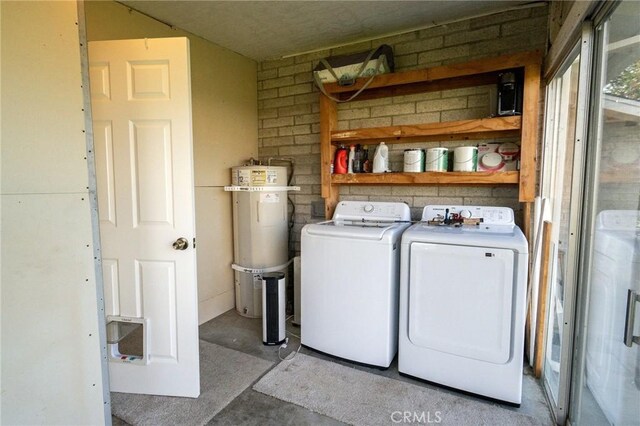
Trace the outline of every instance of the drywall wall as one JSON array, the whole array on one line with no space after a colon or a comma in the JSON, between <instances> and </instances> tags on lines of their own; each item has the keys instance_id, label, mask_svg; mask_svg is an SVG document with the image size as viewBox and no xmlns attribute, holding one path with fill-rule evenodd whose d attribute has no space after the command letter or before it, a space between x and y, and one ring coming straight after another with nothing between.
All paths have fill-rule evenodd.
<instances>
[{"instance_id":1,"label":"drywall wall","mask_svg":"<svg viewBox=\"0 0 640 426\"><path fill-rule=\"evenodd\" d=\"M24 2L2 1L0 5L1 15L2 140L1 163L2 244L1 369L1 424L103 424L111 420L106 415L109 401L104 401L90 207L89 202L79 39L76 2Z\"/></svg>"},{"instance_id":2,"label":"drywall wall","mask_svg":"<svg viewBox=\"0 0 640 426\"><path fill-rule=\"evenodd\" d=\"M282 156L293 157L296 163L294 184L301 187L301 191L292 195L295 205L294 241L299 252L300 229L311 220L312 203L320 201L319 92L312 81L312 70L320 58L366 50L385 44L391 45L394 51L396 70L401 71L462 62L477 58L538 49L544 52L547 38L547 6L530 7L429 28L340 48L260 63L258 72L259 150L261 159ZM486 86L346 103L338 106L338 125L340 129L411 124L488 117L491 111L489 87ZM517 186L344 186L340 187L340 199L407 202L412 209L412 219L419 219L422 207L428 204L500 205L520 210ZM428 148L439 144L392 144L390 151L391 170L401 170L403 165L403 150L409 148ZM470 144L468 141L442 142L440 146L451 147ZM369 145L372 160L374 145Z\"/></svg>"},{"instance_id":3,"label":"drywall wall","mask_svg":"<svg viewBox=\"0 0 640 426\"><path fill-rule=\"evenodd\" d=\"M231 265L233 258L231 212L231 194L222 192L222 186L230 184L230 167L240 164L251 157L257 157L257 66L255 62L184 31L172 28L115 2L86 2L87 30L89 40L102 40L185 36L190 39L191 74L197 234L197 259L200 324L234 307L234 289Z\"/></svg>"}]
</instances>

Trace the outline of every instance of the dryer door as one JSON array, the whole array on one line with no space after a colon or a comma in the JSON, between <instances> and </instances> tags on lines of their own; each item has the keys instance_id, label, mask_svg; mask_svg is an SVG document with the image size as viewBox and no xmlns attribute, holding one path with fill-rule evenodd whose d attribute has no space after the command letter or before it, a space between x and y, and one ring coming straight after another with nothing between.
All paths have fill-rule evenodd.
<instances>
[{"instance_id":1,"label":"dryer door","mask_svg":"<svg viewBox=\"0 0 640 426\"><path fill-rule=\"evenodd\" d=\"M513 311L514 251L504 249L423 243L412 243L410 250L409 303L409 338L415 345L455 355L497 364L503 364L509 361L511 354L511 336Z\"/></svg>"}]
</instances>

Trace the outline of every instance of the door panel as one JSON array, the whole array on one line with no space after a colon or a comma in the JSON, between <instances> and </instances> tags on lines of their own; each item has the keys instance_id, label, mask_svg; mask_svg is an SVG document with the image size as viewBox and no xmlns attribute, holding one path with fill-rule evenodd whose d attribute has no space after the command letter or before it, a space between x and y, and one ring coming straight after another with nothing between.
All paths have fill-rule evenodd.
<instances>
[{"instance_id":1,"label":"door panel","mask_svg":"<svg viewBox=\"0 0 640 426\"><path fill-rule=\"evenodd\" d=\"M109 63L107 62L100 62L96 61L91 63L89 72L90 78L90 84L92 101L103 100L109 100L111 97Z\"/></svg>"},{"instance_id":2,"label":"door panel","mask_svg":"<svg viewBox=\"0 0 640 426\"><path fill-rule=\"evenodd\" d=\"M118 273L118 261L115 259L111 259L103 258L102 261L103 281L105 297L105 307L106 315L115 316L120 316L120 303Z\"/></svg>"},{"instance_id":3,"label":"door panel","mask_svg":"<svg viewBox=\"0 0 640 426\"><path fill-rule=\"evenodd\" d=\"M96 167L96 173L99 177L97 190L100 225L105 227L109 223L116 227L115 179L114 181L114 154L112 132L112 126L110 121L94 121L93 125L94 135L94 143Z\"/></svg>"},{"instance_id":4,"label":"door panel","mask_svg":"<svg viewBox=\"0 0 640 426\"><path fill-rule=\"evenodd\" d=\"M409 338L416 345L468 358L499 364L509 361L511 354L511 325L513 313L514 255L512 250L423 243L412 243L410 253L409 300Z\"/></svg>"},{"instance_id":5,"label":"door panel","mask_svg":"<svg viewBox=\"0 0 640 426\"><path fill-rule=\"evenodd\" d=\"M112 391L195 397L199 394L199 363L195 253L192 242L195 235L190 83L188 42L185 38L90 42L89 48L93 114L96 128L95 147L106 306L110 320L143 324L142 340L135 344L144 346L134 354L120 353L119 349L131 346L113 344L110 351L110 378ZM173 242L182 237L190 242L185 250L173 249ZM138 355L128 359L119 355Z\"/></svg>"},{"instance_id":6,"label":"door panel","mask_svg":"<svg viewBox=\"0 0 640 426\"><path fill-rule=\"evenodd\" d=\"M165 60L161 60L155 61L150 60L146 61L128 61L128 79L129 99L134 100L149 100L153 99L158 100L167 100L171 99L169 80L169 62Z\"/></svg>"},{"instance_id":7,"label":"door panel","mask_svg":"<svg viewBox=\"0 0 640 426\"><path fill-rule=\"evenodd\" d=\"M163 361L177 362L176 356L177 352L176 341L177 332L176 303L176 281L175 266L174 262L137 261L137 276L144 295L144 311L146 315L155 319L149 331L149 355Z\"/></svg>"},{"instance_id":8,"label":"door panel","mask_svg":"<svg viewBox=\"0 0 640 426\"><path fill-rule=\"evenodd\" d=\"M133 217L134 227L158 224L173 226L173 210L174 212L172 189L172 146L170 126L170 122L166 120L131 121L132 161L131 177L133 185L132 200L135 211Z\"/></svg>"},{"instance_id":9,"label":"door panel","mask_svg":"<svg viewBox=\"0 0 640 426\"><path fill-rule=\"evenodd\" d=\"M610 5L610 9L594 25L594 62L590 101L592 102L585 192L586 196L584 211L585 225L580 251L585 255L581 264L579 285L581 290L577 323L575 363L572 373L570 419L572 424L640 425L640 337L625 339L627 331L634 336L640 336L640 303L629 303L631 295L640 293L640 131L640 92L637 84L640 73L640 2L624 0Z\"/></svg>"},{"instance_id":10,"label":"door panel","mask_svg":"<svg viewBox=\"0 0 640 426\"><path fill-rule=\"evenodd\" d=\"M544 345L544 378L550 399L554 403L557 420L564 416L564 409L562 377L566 373L568 358L563 353L569 354L570 339L567 339L566 320L570 319L572 286L568 285L568 275L573 274L573 263L571 259L575 254L575 239L577 223L573 217L579 202L580 193L576 189L574 174L579 174L582 169L582 144L576 142L578 107L579 72L583 61L580 52L576 51L564 70L550 82L548 89L548 97L550 101L547 108L547 132L544 149L544 171L542 179L542 195L547 198L550 215L549 219L552 223L550 267L551 272L548 284L549 296L546 324L546 341Z\"/></svg>"}]
</instances>

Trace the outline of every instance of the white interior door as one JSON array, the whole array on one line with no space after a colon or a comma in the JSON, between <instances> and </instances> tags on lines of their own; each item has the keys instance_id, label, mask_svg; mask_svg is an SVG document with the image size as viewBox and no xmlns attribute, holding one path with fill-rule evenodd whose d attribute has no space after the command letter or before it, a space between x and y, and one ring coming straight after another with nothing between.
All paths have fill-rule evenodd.
<instances>
[{"instance_id":1,"label":"white interior door","mask_svg":"<svg viewBox=\"0 0 640 426\"><path fill-rule=\"evenodd\" d=\"M115 319L145 324L138 329L138 349L124 351L122 342L110 345L110 379L112 391L135 393L197 397L199 393L199 372L198 323L195 251L193 245L195 235L189 47L187 38L152 39L90 42L89 47L91 88L103 270L107 321ZM184 238L188 246L173 246L179 238Z\"/></svg>"}]
</instances>

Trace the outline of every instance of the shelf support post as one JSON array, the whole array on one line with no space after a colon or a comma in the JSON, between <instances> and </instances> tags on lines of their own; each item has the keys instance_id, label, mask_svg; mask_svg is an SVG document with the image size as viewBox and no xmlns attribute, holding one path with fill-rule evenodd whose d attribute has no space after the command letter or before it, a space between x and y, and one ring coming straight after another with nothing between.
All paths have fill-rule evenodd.
<instances>
[{"instance_id":1,"label":"shelf support post","mask_svg":"<svg viewBox=\"0 0 640 426\"><path fill-rule=\"evenodd\" d=\"M536 167L537 157L539 109L540 85L542 57L537 55L526 63L524 67L523 107L521 137L520 179L519 194L519 201L526 203L533 202L535 198L536 180Z\"/></svg>"},{"instance_id":2,"label":"shelf support post","mask_svg":"<svg viewBox=\"0 0 640 426\"><path fill-rule=\"evenodd\" d=\"M339 189L331 185L331 163L335 152L335 148L331 142L332 131L336 129L337 125L337 104L332 100L323 94L320 94L319 107L320 105L320 143L321 165L321 173L322 195L325 201L325 217L329 220L332 216L339 197Z\"/></svg>"}]
</instances>

